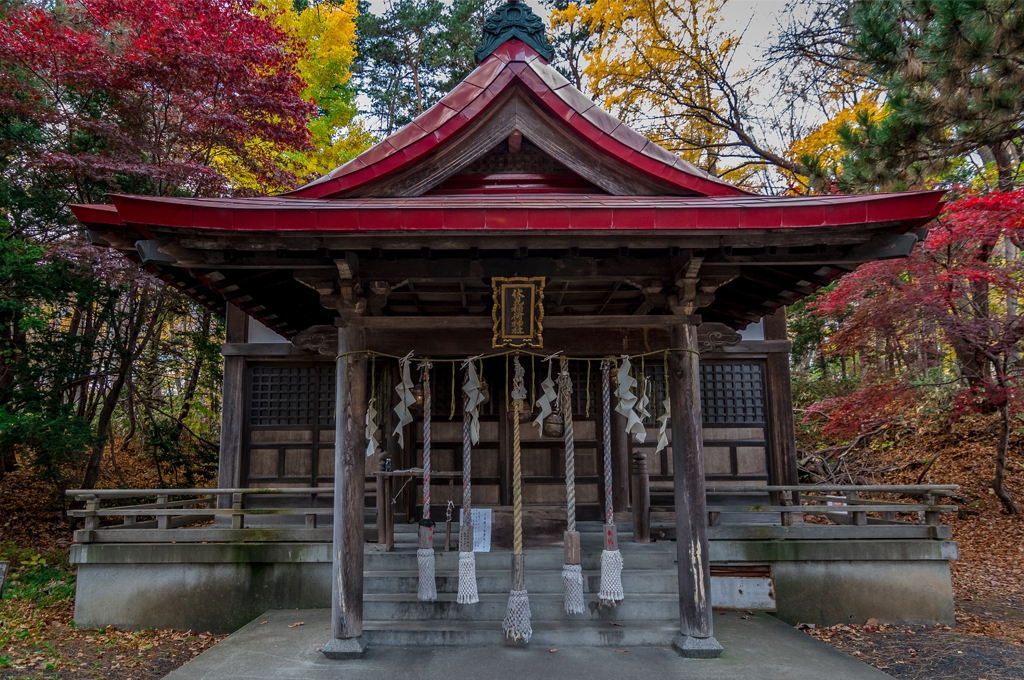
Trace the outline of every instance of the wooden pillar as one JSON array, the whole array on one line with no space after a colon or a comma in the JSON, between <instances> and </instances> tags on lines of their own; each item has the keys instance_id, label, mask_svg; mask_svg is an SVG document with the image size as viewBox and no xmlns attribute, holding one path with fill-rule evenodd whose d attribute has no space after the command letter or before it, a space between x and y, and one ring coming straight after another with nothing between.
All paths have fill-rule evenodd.
<instances>
[{"instance_id":1,"label":"wooden pillar","mask_svg":"<svg viewBox=\"0 0 1024 680\"><path fill-rule=\"evenodd\" d=\"M336 401L332 614L332 637L323 647L324 656L333 659L358 658L366 651L361 638L363 623L363 582L365 479L365 419L367 394L365 354L351 354L365 348L364 330L356 321L350 320L338 330L337 384Z\"/></svg>"},{"instance_id":2,"label":"wooden pillar","mask_svg":"<svg viewBox=\"0 0 1024 680\"><path fill-rule=\"evenodd\" d=\"M711 591L703 456L697 325L692 323L680 323L671 329L671 348L678 350L669 353L669 381L673 456L678 574L680 611L680 635L673 644L683 657L712 658L720 655L722 648L713 637L713 621L711 605Z\"/></svg>"},{"instance_id":3,"label":"wooden pillar","mask_svg":"<svg viewBox=\"0 0 1024 680\"><path fill-rule=\"evenodd\" d=\"M613 484L613 512L626 512L630 506L630 448L629 435L625 430L627 421L625 417L613 410L611 415L612 425L612 442L611 449Z\"/></svg>"},{"instance_id":4,"label":"wooden pillar","mask_svg":"<svg viewBox=\"0 0 1024 680\"><path fill-rule=\"evenodd\" d=\"M768 354L766 360L766 373L768 404L769 442L769 485L796 485L798 481L797 458L790 367L790 356L788 352L774 352ZM785 308L780 308L776 313L764 318L765 340L788 340ZM799 501L795 493L787 498L772 498L774 504L790 500L797 505ZM789 520L793 516L787 513L783 520Z\"/></svg>"},{"instance_id":5,"label":"wooden pillar","mask_svg":"<svg viewBox=\"0 0 1024 680\"><path fill-rule=\"evenodd\" d=\"M221 429L218 477L218 488L240 488L245 481L242 476L244 423L246 407L246 359L241 356L225 356L223 367ZM233 304L227 303L225 313L225 343L246 343L248 339L248 315ZM230 496L217 499L218 508L231 508Z\"/></svg>"}]
</instances>

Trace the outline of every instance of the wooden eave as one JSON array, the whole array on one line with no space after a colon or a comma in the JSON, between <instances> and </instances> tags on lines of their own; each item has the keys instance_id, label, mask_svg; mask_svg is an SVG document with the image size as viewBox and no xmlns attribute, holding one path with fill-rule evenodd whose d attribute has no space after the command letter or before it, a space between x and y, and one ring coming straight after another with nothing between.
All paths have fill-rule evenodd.
<instances>
[{"instance_id":1,"label":"wooden eave","mask_svg":"<svg viewBox=\"0 0 1024 680\"><path fill-rule=\"evenodd\" d=\"M905 255L917 237L910 233L938 214L942 191L874 196L684 198L546 195L344 200L274 199L196 199L114 196L114 206L74 206L97 240L122 251L174 286L212 306L230 301L287 337L314 324L331 323L338 312L330 308L338 291L338 263L349 262L355 274L351 283L366 291L374 281L393 289L386 303L371 312L379 315L482 316L489 314L489 279L494 276L545 276L549 282L545 304L551 316L665 314L668 295L678 282L680 262L700 261L695 276L715 287L714 300L698 311L705 319L742 327L816 290L866 260ZM148 242L151 259L141 260L139 242Z\"/></svg>"}]
</instances>

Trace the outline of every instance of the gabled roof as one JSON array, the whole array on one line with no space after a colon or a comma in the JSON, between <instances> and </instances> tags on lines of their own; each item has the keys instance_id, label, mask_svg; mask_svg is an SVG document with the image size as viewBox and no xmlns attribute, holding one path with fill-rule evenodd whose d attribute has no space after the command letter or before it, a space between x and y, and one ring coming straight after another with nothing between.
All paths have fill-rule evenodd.
<instances>
[{"instance_id":1,"label":"gabled roof","mask_svg":"<svg viewBox=\"0 0 1024 680\"><path fill-rule=\"evenodd\" d=\"M525 94L564 135L566 139L581 140L618 168L618 172L633 173L651 183L653 188L643 192L695 196L735 196L749 193L699 169L636 132L604 110L566 80L533 49L520 40L512 39L501 44L464 80L445 97L409 124L352 160L317 180L286 194L293 197L310 198L337 198L356 195L374 195L371 188L385 179L424 163L426 159L455 144L492 118L496 108L514 93ZM418 186L416 193L396 194L390 191L387 195L417 195L427 190ZM449 176L459 169L452 167Z\"/></svg>"}]
</instances>

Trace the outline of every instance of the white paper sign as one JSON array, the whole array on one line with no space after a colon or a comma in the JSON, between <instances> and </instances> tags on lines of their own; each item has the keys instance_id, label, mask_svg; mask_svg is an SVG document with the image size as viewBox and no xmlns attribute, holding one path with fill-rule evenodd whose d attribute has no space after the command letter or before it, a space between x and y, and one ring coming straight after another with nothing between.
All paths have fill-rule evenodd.
<instances>
[{"instance_id":1,"label":"white paper sign","mask_svg":"<svg viewBox=\"0 0 1024 680\"><path fill-rule=\"evenodd\" d=\"M471 511L471 516L473 528L473 552L490 552L492 523L492 510L489 508L473 508ZM463 512L460 508L459 519L461 527L463 520Z\"/></svg>"}]
</instances>

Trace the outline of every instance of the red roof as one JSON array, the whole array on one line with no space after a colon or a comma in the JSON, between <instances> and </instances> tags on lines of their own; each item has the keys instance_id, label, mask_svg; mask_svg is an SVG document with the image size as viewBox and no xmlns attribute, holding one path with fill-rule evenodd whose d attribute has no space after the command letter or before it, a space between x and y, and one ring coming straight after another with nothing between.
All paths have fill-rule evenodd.
<instances>
[{"instance_id":1,"label":"red roof","mask_svg":"<svg viewBox=\"0 0 1024 680\"><path fill-rule=\"evenodd\" d=\"M517 85L528 91L543 108L569 128L572 134L609 156L647 176L687 193L708 196L743 195L747 192L695 167L632 129L605 111L572 85L531 48L519 40L510 40L500 46L443 99L399 131L318 180L292 191L288 195L307 198L322 198L342 195L418 163L483 116L503 92Z\"/></svg>"},{"instance_id":2,"label":"red roof","mask_svg":"<svg viewBox=\"0 0 1024 680\"><path fill-rule=\"evenodd\" d=\"M711 198L700 197L626 196L565 194L489 195L374 199L306 200L287 198L171 198L136 196L113 196L114 206L72 206L78 218L88 224L125 224L235 231L325 232L440 231L679 230L795 229L903 222L907 230L938 215L943 191L872 195L836 195L801 197L742 196Z\"/></svg>"}]
</instances>

